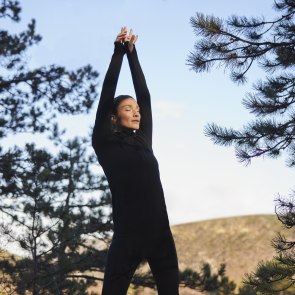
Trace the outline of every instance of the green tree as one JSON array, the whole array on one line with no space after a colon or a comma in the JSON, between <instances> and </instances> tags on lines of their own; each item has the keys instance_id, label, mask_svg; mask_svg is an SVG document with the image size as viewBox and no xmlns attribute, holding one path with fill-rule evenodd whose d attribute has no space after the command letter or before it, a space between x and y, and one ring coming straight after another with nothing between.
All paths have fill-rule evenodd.
<instances>
[{"instance_id":1,"label":"green tree","mask_svg":"<svg viewBox=\"0 0 295 295\"><path fill-rule=\"evenodd\" d=\"M235 294L234 292L236 288L236 284L232 281L226 276L226 268L225 264L221 264L219 268L216 273L213 273L210 264L204 263L201 268L199 272L194 271L190 269L187 269L181 272L180 273L180 281L182 286L186 287L203 292L207 294L222 295L228 295Z\"/></svg>"},{"instance_id":2,"label":"green tree","mask_svg":"<svg viewBox=\"0 0 295 295\"><path fill-rule=\"evenodd\" d=\"M97 161L95 155L87 153L87 146L91 146L88 141L76 138L63 144L55 156L43 149L38 149L32 144L27 144L24 151L16 147L11 151L1 155L2 161L1 166L3 180L1 184L1 205L0 210L5 218L5 222L2 226L10 237L10 241L17 242L26 254L24 258L10 261L6 260L0 261L1 269L5 270L12 278L18 294L25 294L28 290L35 294L77 294L86 293L87 286L102 278L85 273L91 271L103 271L106 254L106 249L99 250L99 241L105 241L112 227L109 215L110 196L105 178L92 173L92 167ZM97 196L100 190L101 197Z\"/></svg>"},{"instance_id":3,"label":"green tree","mask_svg":"<svg viewBox=\"0 0 295 295\"><path fill-rule=\"evenodd\" d=\"M226 276L226 268L225 264L221 264L216 273L213 272L210 264L204 263L199 271L195 271L188 268L180 272L179 278L181 287L187 287L193 290L197 290L206 293L204 294L225 295L233 295L237 285ZM133 285L136 289L142 287L156 288L154 280L150 271L149 273L135 275L132 281Z\"/></svg>"},{"instance_id":4,"label":"green tree","mask_svg":"<svg viewBox=\"0 0 295 295\"><path fill-rule=\"evenodd\" d=\"M26 258L5 259L1 260L1 270L6 272L0 278L0 283L12 282L14 285L9 292L13 295L15 287L17 293L23 294L27 291L37 294L81 294L97 278L87 272L95 270L102 270L105 258L105 250L98 250L95 245L96 241L105 239L112 227L109 208L110 198L105 178L94 174L92 167L96 159L85 147L92 145L87 141L79 138L64 142L56 117L63 114L74 115L88 113L97 97L97 82L98 74L89 64L72 72L62 66L54 65L32 68L28 62L27 56L31 47L37 45L41 40L41 36L36 33L36 22L32 19L25 30L16 34L11 34L2 26L0 32L0 54L1 58L0 69L0 136L1 140L0 151L0 204L2 236L16 242L27 254ZM8 135L14 136L23 132L37 134L44 133L55 142L58 153L52 154L47 150L38 148L35 144L27 143L24 148L3 146L4 140ZM20 22L21 5L18 1L0 0L0 17L3 21L16 23ZM97 195L101 190L101 197Z\"/></svg>"},{"instance_id":5,"label":"green tree","mask_svg":"<svg viewBox=\"0 0 295 295\"><path fill-rule=\"evenodd\" d=\"M34 19L28 24L27 30L16 34L10 34L7 30L0 29L0 56L1 60L0 67L0 139L9 134L13 134L21 132L41 132L48 131L56 136L57 128L57 123L55 119L57 114L81 114L89 111L97 95L96 87L97 83L98 73L92 69L90 64L75 71L70 71L61 66L54 65L32 69L28 66L26 55L31 47L38 44L41 40L41 36L36 33L36 23ZM15 22L19 22L21 9L19 2L10 0L1 0L0 9L0 18Z\"/></svg>"},{"instance_id":6,"label":"green tree","mask_svg":"<svg viewBox=\"0 0 295 295\"><path fill-rule=\"evenodd\" d=\"M293 0L284 0L273 4L281 15L275 21L267 21L262 18L250 18L234 16L225 21L217 17L198 14L190 20L199 39L195 45L195 51L189 56L188 61L192 68L197 72L209 70L215 64L223 66L230 70L230 75L234 82L241 83L246 82L246 75L254 61L267 72L271 74L264 81L260 81L254 86L256 92L248 95L243 101L246 108L258 118L251 122L242 130L234 130L230 128L222 128L215 124L208 125L205 130L206 135L210 136L214 143L224 145L235 145L238 159L247 163L253 158L261 156L277 157L285 151L288 156L288 166L294 166L295 149L294 140L294 114L293 110L294 100L294 79L293 68L295 61L295 51L294 46L295 42L293 17L295 10Z\"/></svg>"},{"instance_id":7,"label":"green tree","mask_svg":"<svg viewBox=\"0 0 295 295\"><path fill-rule=\"evenodd\" d=\"M242 285L240 288L239 286L238 295L256 295L258 294L254 289L252 286L248 285Z\"/></svg>"},{"instance_id":8,"label":"green tree","mask_svg":"<svg viewBox=\"0 0 295 295\"><path fill-rule=\"evenodd\" d=\"M295 282L294 278L295 272L295 253L294 251L295 241L279 233L272 243L272 244L278 254L270 261L267 261L259 264L255 272L246 275L245 282L249 285L255 287L256 289L264 294L276 294L281 291L285 295L290 295L295 293ZM277 199L276 213L283 226L288 229L294 229L295 225L295 213L294 202L281 198Z\"/></svg>"},{"instance_id":9,"label":"green tree","mask_svg":"<svg viewBox=\"0 0 295 295\"><path fill-rule=\"evenodd\" d=\"M295 25L294 21L295 5L295 0L280 0L274 2L273 6L278 16L273 20L266 20L262 17L248 17L232 16L225 20L212 16L206 16L200 13L191 18L191 23L196 33L198 39L193 50L188 58L188 63L196 72L209 71L214 65L225 67L230 73L231 79L237 83L245 83L247 79L247 74L255 63L266 73L265 80L258 81L254 86L254 93L248 94L243 101L244 106L257 118L248 124L241 130L235 130L231 128L223 128L214 123L205 126L205 134L211 138L215 144L227 146L235 146L237 158L242 162L249 164L253 158L264 156L276 158L284 154L287 159L287 164L290 168L295 166L295 114L294 110L295 96L295 78L294 74L295 56ZM294 276L295 266L294 241L290 241L279 235L273 245L279 254L272 262L263 263L258 267L257 271L248 277L247 283L254 286L256 290L269 294L276 291L289 289L295 285ZM294 230L294 192L288 202L279 198L277 207L279 220L291 230Z\"/></svg>"}]
</instances>

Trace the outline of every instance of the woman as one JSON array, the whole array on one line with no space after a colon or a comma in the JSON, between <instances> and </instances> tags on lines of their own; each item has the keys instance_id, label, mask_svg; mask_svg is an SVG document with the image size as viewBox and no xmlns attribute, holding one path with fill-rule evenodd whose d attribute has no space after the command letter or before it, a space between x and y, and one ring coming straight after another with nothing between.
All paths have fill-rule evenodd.
<instances>
[{"instance_id":1,"label":"woman","mask_svg":"<svg viewBox=\"0 0 295 295\"><path fill-rule=\"evenodd\" d=\"M127 36L127 30L124 26L116 39L114 52L107 72L104 81L96 117L92 141L95 152L108 180L112 195L114 234L108 253L102 295L125 295L127 291L136 268L142 260L146 260L149 264L157 285L158 294L165 295L178 295L178 265L175 247L169 224L157 161L152 151L152 120L150 96L142 70L138 60L135 44L137 37L131 31ZM127 95L122 95L115 98L115 93L123 58L125 54L127 55L137 99Z\"/></svg>"}]
</instances>

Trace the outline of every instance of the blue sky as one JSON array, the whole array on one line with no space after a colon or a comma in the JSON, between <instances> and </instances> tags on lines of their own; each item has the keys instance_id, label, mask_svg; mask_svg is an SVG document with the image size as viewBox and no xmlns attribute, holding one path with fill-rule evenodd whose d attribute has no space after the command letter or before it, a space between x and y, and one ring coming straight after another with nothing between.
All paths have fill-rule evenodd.
<instances>
[{"instance_id":1,"label":"blue sky","mask_svg":"<svg viewBox=\"0 0 295 295\"><path fill-rule=\"evenodd\" d=\"M240 128L252 118L242 106L241 101L246 92L252 91L252 82L264 76L263 72L254 67L249 74L249 83L239 87L230 81L228 73L223 68L213 69L210 73L196 74L186 64L186 60L194 45L196 39L189 21L198 12L224 17L234 14L249 16L253 15L273 17L272 0L247 1L225 0L221 1L213 0L202 1L192 0L115 0L111 1L79 0L31 0L23 1L22 24L10 26L11 30L19 30L32 18L36 19L38 32L43 36L43 41L29 52L29 62L32 67L55 63L73 69L89 63L100 73L101 85L113 51L113 42L122 25L133 29L139 36L137 43L138 54L152 97L154 120L154 150L159 162L162 181L171 224L188 222L221 217L274 212L274 200L278 194L287 195L293 187L294 181L293 171L285 166L284 160L259 159L254 161L250 167L245 167L236 160L233 149L216 146L202 133L207 122L215 122L222 126ZM64 118L61 122L70 136L87 134L94 121L97 101L92 112L86 116ZM125 59L116 93L135 95L127 63ZM17 144L21 144L22 138L19 136ZM41 138L31 137L40 142Z\"/></svg>"}]
</instances>

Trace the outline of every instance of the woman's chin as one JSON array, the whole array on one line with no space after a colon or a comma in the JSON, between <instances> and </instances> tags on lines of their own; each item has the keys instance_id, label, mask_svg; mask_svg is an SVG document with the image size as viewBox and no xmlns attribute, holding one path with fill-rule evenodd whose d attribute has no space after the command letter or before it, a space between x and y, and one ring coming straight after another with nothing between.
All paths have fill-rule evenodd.
<instances>
[{"instance_id":1,"label":"woman's chin","mask_svg":"<svg viewBox=\"0 0 295 295\"><path fill-rule=\"evenodd\" d=\"M131 123L130 128L137 130L139 129L139 124L132 124Z\"/></svg>"}]
</instances>

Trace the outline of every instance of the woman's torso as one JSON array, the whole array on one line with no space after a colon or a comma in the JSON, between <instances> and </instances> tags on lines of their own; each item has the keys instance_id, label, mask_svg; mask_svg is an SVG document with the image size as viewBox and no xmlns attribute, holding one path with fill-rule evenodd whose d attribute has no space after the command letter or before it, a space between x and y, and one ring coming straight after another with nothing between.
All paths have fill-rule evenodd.
<instances>
[{"instance_id":1,"label":"woman's torso","mask_svg":"<svg viewBox=\"0 0 295 295\"><path fill-rule=\"evenodd\" d=\"M114 230L116 234L127 235L155 234L159 231L167 229L169 225L163 191L159 172L158 163L151 149L145 143L144 137L138 132L136 133L131 130L124 130L126 131L111 135L105 142L97 152L98 159L107 177L112 195Z\"/></svg>"}]
</instances>

